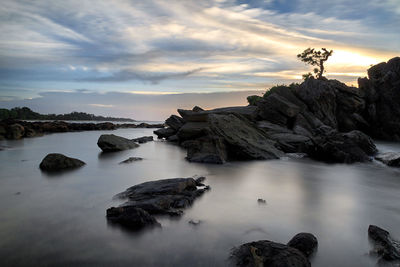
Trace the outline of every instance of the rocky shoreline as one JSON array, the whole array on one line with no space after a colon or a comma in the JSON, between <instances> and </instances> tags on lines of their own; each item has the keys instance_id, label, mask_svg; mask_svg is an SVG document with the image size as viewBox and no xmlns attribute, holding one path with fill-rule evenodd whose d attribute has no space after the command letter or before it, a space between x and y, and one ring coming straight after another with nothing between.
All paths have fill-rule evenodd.
<instances>
[{"instance_id":1,"label":"rocky shoreline","mask_svg":"<svg viewBox=\"0 0 400 267\"><path fill-rule=\"evenodd\" d=\"M71 123L63 121L34 121L36 122L18 120L8 119L0 121L0 140L5 139L15 140L28 137L35 137L50 133L70 132L81 131L109 130L113 130L121 128L163 128L165 124L150 124L146 123L134 124L130 123L122 124L116 124L108 122L100 123Z\"/></svg>"},{"instance_id":2,"label":"rocky shoreline","mask_svg":"<svg viewBox=\"0 0 400 267\"><path fill-rule=\"evenodd\" d=\"M376 156L384 163L391 162L391 166L399 165L400 154L390 154L390 160L382 160L372 138L400 142L400 56L388 61L371 67L368 71L369 78L359 78L359 88L348 86L336 80L307 78L303 83L275 87L254 105L204 110L196 106L191 110L177 109L180 116L172 115L165 122L168 127L153 131L157 136L176 143L187 150L187 159L192 162L213 163L221 164L227 161L259 159L277 159L288 153L302 153L316 160L335 163L369 162Z\"/></svg>"}]
</instances>

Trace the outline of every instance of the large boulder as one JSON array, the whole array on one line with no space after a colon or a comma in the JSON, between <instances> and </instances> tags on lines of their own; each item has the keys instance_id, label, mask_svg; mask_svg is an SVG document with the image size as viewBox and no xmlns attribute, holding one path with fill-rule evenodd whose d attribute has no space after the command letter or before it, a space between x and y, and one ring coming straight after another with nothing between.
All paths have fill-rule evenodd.
<instances>
[{"instance_id":1,"label":"large boulder","mask_svg":"<svg viewBox=\"0 0 400 267\"><path fill-rule=\"evenodd\" d=\"M171 115L165 122L168 126L177 131L182 127L185 121L180 117L175 115Z\"/></svg>"},{"instance_id":2,"label":"large boulder","mask_svg":"<svg viewBox=\"0 0 400 267\"><path fill-rule=\"evenodd\" d=\"M277 159L285 154L276 147L276 142L268 138L267 134L258 128L244 117L240 117L232 114L228 115L224 115L210 114L208 119L209 121L209 126L213 136L223 138L227 147L228 157L232 159Z\"/></svg>"},{"instance_id":3,"label":"large boulder","mask_svg":"<svg viewBox=\"0 0 400 267\"><path fill-rule=\"evenodd\" d=\"M400 153L392 152L384 152L386 153L381 153L375 156L375 159L382 162L387 165L393 167L400 167Z\"/></svg>"},{"instance_id":4,"label":"large boulder","mask_svg":"<svg viewBox=\"0 0 400 267\"><path fill-rule=\"evenodd\" d=\"M204 122L188 122L183 125L179 130L177 134L178 137L181 142L187 140L192 140L202 136L208 135L207 134L209 130L208 125L208 123Z\"/></svg>"},{"instance_id":5,"label":"large boulder","mask_svg":"<svg viewBox=\"0 0 400 267\"><path fill-rule=\"evenodd\" d=\"M44 158L40 164L40 169L44 171L48 171L50 172L76 168L83 166L85 163L79 159L73 158L68 157L62 154L56 153L53 153L49 154Z\"/></svg>"},{"instance_id":6,"label":"large boulder","mask_svg":"<svg viewBox=\"0 0 400 267\"><path fill-rule=\"evenodd\" d=\"M386 63L381 63L374 66L369 69L368 72L369 79L365 78L359 80L359 86L365 95L366 101L366 110L365 114L367 119L371 126L370 128L371 134L375 137L389 140L400 141L400 57L394 57Z\"/></svg>"},{"instance_id":7,"label":"large boulder","mask_svg":"<svg viewBox=\"0 0 400 267\"><path fill-rule=\"evenodd\" d=\"M370 225L368 229L368 235L370 239L373 243L374 247L373 253L378 255L379 258L384 261L400 261L400 243L392 239L389 232L375 225Z\"/></svg>"},{"instance_id":8,"label":"large boulder","mask_svg":"<svg viewBox=\"0 0 400 267\"><path fill-rule=\"evenodd\" d=\"M113 207L107 210L107 218L116 223L120 223L124 226L131 226L134 228L141 227L148 224L153 225L157 223L147 214L154 215L161 215L180 216L184 212L181 210L191 205L195 199L204 193L207 188L201 183L202 179L195 180L194 178L172 178L142 183L129 188L116 196L121 199L125 199L128 201L117 208Z\"/></svg>"},{"instance_id":9,"label":"large boulder","mask_svg":"<svg viewBox=\"0 0 400 267\"><path fill-rule=\"evenodd\" d=\"M220 164L224 163L227 159L227 155L226 146L223 139L224 138L205 136L207 137L202 137L195 140L189 140L182 143L182 146L187 149L187 160L191 162L209 163Z\"/></svg>"},{"instance_id":10,"label":"large boulder","mask_svg":"<svg viewBox=\"0 0 400 267\"><path fill-rule=\"evenodd\" d=\"M289 241L287 245L291 247L295 248L302 252L306 257L308 257L314 253L318 246L318 241L316 237L313 234L309 233L298 233Z\"/></svg>"},{"instance_id":11,"label":"large boulder","mask_svg":"<svg viewBox=\"0 0 400 267\"><path fill-rule=\"evenodd\" d=\"M111 134L104 134L99 137L97 144L102 150L104 152L109 152L120 151L135 148L139 146L139 145L132 140L122 137Z\"/></svg>"}]
</instances>

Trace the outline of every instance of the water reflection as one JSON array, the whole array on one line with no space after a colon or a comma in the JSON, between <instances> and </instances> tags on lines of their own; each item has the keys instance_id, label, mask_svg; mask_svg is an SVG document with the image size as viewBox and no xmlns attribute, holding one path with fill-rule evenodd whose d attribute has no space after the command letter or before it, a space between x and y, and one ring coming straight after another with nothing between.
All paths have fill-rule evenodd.
<instances>
[{"instance_id":1,"label":"water reflection","mask_svg":"<svg viewBox=\"0 0 400 267\"><path fill-rule=\"evenodd\" d=\"M367 234L368 224L375 224L390 230L394 237L400 237L400 193L400 171L377 163L348 165L330 165L305 159L237 162L220 165L198 164L185 161L186 152L175 145L160 141L149 142L137 148L116 153L102 154L96 143L99 136L105 132L93 132L65 133L15 141L1 141L0 146L8 146L12 148L0 151L0 207L2 211L0 222L0 266L60 265L65 266L109 265L120 266L225 266L232 247L248 241L267 239L285 243L298 232L307 231L315 234L319 241L319 250L312 262L314 266L375 266L375 259L368 256L369 246ZM112 199L114 195L137 183L163 178L188 177L196 174L204 175L212 189L194 202L181 218L173 219L166 217L159 218L162 228L133 233L109 225L105 216L106 209L121 204L121 200ZM82 168L60 174L61 179L42 173L38 167L44 156L54 151L78 158L88 163ZM151 135L153 129L119 129L112 133L128 138ZM123 165L117 163L130 157L141 157L145 160ZM400 146L386 143L379 148L400 151ZM192 219L201 220L201 224L195 227L187 222ZM266 205L258 205L257 198L266 199Z\"/></svg>"}]
</instances>

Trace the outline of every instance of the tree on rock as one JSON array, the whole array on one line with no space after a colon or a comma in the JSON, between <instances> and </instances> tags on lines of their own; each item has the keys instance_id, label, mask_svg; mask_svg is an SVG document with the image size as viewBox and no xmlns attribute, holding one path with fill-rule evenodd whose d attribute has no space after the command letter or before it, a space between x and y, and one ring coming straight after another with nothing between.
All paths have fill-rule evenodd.
<instances>
[{"instance_id":1,"label":"tree on rock","mask_svg":"<svg viewBox=\"0 0 400 267\"><path fill-rule=\"evenodd\" d=\"M321 78L324 76L322 76L325 70L324 67L324 62L328 60L328 58L332 55L333 51L333 50L328 51L326 48L322 48L321 50L317 50L313 48L307 48L307 49L302 52L302 53L297 55L297 59L298 58L302 61L313 66L317 66L317 68L314 68L314 72L319 80ZM311 76L308 73L307 78ZM303 77L305 77L304 74Z\"/></svg>"}]
</instances>

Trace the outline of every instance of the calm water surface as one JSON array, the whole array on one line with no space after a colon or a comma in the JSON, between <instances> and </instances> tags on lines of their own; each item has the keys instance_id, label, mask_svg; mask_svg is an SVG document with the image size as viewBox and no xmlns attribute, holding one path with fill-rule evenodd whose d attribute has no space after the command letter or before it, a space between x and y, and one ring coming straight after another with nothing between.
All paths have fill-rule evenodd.
<instances>
[{"instance_id":1,"label":"calm water surface","mask_svg":"<svg viewBox=\"0 0 400 267\"><path fill-rule=\"evenodd\" d=\"M370 248L366 231L369 224L376 224L389 230L394 237L400 238L400 171L377 163L347 165L339 164L329 165L305 159L297 160L291 159L229 163L224 165L210 165L185 162L185 151L179 147L160 141L150 142L132 150L104 155L96 145L99 136L110 131L90 131L47 135L42 137L12 141L0 141L0 145L7 148L0 152L0 266L227 266L230 249L245 242L263 239L286 243L296 233L304 231L315 233L319 241L319 249L312 261L312 266L375 266L376 259L367 256ZM179 219L161 218L162 229L148 230L138 233L132 233L108 224L105 217L105 209L122 203L112 199L115 194L141 182L165 178L188 177L196 174L208 176L206 181L213 189L206 193ZM88 164L80 169L53 176L46 175L39 170L38 166L43 157L50 152L58 152L84 160ZM111 133L130 138L152 134L152 129L119 129ZM380 150L400 151L400 144L379 143ZM143 161L120 165L117 163L132 156L144 157ZM196 227L187 223L191 218L205 221ZM261 205L257 203L258 198L266 199L267 205Z\"/></svg>"}]
</instances>

